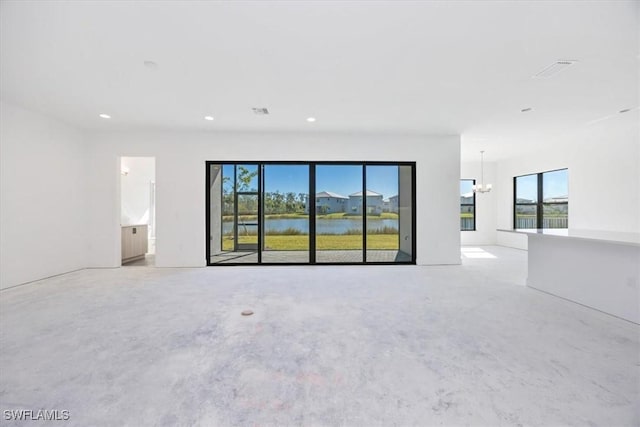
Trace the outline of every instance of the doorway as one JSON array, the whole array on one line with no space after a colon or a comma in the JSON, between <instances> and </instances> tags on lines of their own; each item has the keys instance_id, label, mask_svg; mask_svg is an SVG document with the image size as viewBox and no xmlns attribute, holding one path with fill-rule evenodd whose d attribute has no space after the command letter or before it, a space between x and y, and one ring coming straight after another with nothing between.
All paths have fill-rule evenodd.
<instances>
[{"instance_id":1,"label":"doorway","mask_svg":"<svg viewBox=\"0 0 640 427\"><path fill-rule=\"evenodd\" d=\"M120 220L121 228L121 266L155 266L156 233L155 196L155 157L121 157L120 164L121 216Z\"/></svg>"}]
</instances>

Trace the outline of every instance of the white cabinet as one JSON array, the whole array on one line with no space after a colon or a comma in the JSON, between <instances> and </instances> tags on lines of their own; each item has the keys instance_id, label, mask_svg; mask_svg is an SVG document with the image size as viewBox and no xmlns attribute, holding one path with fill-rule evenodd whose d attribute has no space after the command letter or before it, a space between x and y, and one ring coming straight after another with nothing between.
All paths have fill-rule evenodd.
<instances>
[{"instance_id":1,"label":"white cabinet","mask_svg":"<svg viewBox=\"0 0 640 427\"><path fill-rule=\"evenodd\" d=\"M137 259L144 258L144 257L148 250L148 225L131 225L129 226L122 226L122 236L121 240L122 262L123 264Z\"/></svg>"}]
</instances>

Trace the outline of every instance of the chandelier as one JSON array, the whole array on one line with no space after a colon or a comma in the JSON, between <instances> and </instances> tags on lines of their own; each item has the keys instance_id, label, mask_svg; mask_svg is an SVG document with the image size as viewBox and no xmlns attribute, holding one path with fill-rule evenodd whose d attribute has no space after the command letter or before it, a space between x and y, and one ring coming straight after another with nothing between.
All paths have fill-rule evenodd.
<instances>
[{"instance_id":1,"label":"chandelier","mask_svg":"<svg viewBox=\"0 0 640 427\"><path fill-rule=\"evenodd\" d=\"M492 188L492 184L484 184L484 163L483 159L484 151L483 149L481 152L480 150L481 156L481 177L480 184L478 185L473 185L473 192L476 193L485 193L490 192Z\"/></svg>"}]
</instances>

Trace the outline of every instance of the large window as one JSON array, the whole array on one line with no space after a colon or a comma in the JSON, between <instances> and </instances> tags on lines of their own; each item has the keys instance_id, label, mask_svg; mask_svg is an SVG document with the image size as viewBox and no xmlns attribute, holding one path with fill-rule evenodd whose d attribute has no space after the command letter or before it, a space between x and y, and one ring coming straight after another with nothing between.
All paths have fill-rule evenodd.
<instances>
[{"instance_id":1,"label":"large window","mask_svg":"<svg viewBox=\"0 0 640 427\"><path fill-rule=\"evenodd\" d=\"M514 229L561 228L568 228L568 169L563 169L514 177Z\"/></svg>"},{"instance_id":2,"label":"large window","mask_svg":"<svg viewBox=\"0 0 640 427\"><path fill-rule=\"evenodd\" d=\"M473 190L475 183L475 179L462 179L460 182L460 227L461 231L475 231L476 227L476 220L475 222L476 215L475 194Z\"/></svg>"},{"instance_id":3,"label":"large window","mask_svg":"<svg viewBox=\"0 0 640 427\"><path fill-rule=\"evenodd\" d=\"M207 162L207 265L264 264L316 264L415 263L414 221L415 163L361 162Z\"/></svg>"}]
</instances>

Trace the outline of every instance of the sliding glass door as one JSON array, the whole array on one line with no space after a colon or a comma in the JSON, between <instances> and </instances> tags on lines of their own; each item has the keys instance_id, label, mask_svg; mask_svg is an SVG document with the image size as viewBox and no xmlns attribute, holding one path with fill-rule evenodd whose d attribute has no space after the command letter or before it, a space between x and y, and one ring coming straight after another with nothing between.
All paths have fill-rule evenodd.
<instances>
[{"instance_id":1,"label":"sliding glass door","mask_svg":"<svg viewBox=\"0 0 640 427\"><path fill-rule=\"evenodd\" d=\"M363 185L363 165L334 164L322 164L316 166L315 222L316 226L316 263L360 263L364 261L364 246L362 206L360 201Z\"/></svg>"},{"instance_id":2,"label":"sliding glass door","mask_svg":"<svg viewBox=\"0 0 640 427\"><path fill-rule=\"evenodd\" d=\"M262 263L309 263L309 215L305 210L309 197L309 165L273 164L264 164L262 168L263 174L263 227L264 233L262 251Z\"/></svg>"},{"instance_id":3,"label":"sliding glass door","mask_svg":"<svg viewBox=\"0 0 640 427\"><path fill-rule=\"evenodd\" d=\"M354 162L207 162L207 265L263 264L360 264L415 263L415 244L413 231L415 227L414 197L415 191L415 163Z\"/></svg>"}]
</instances>

